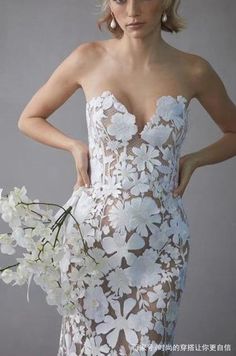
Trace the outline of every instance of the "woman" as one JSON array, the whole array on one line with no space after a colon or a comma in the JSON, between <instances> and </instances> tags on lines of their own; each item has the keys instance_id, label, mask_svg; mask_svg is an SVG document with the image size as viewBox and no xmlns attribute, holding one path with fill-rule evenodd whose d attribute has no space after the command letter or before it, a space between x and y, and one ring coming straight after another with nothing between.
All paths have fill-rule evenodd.
<instances>
[{"instance_id":1,"label":"woman","mask_svg":"<svg viewBox=\"0 0 236 356\"><path fill-rule=\"evenodd\" d=\"M58 356L94 355L170 355L181 297L185 283L190 244L189 226L182 200L182 196L193 173L198 167L224 161L236 154L236 107L229 97L221 80L210 64L198 55L186 53L171 46L162 39L161 31L177 32L184 28L184 22L177 14L179 0L103 0L102 5L103 16L98 23L100 28L104 22L113 35L113 39L81 44L61 63L48 80L36 93L24 109L19 120L19 129L25 134L44 144L69 151L73 155L78 174L73 193L73 211L79 222L91 254L97 262L97 275L84 283L78 311L74 316L63 318ZM196 98L208 112L223 132L222 139L200 150L180 157L181 147L188 129L188 107L192 98ZM79 88L83 88L86 98L86 114L90 146L81 141L67 136L47 122L47 118ZM76 264L71 264L64 276L69 276Z\"/></svg>"}]
</instances>

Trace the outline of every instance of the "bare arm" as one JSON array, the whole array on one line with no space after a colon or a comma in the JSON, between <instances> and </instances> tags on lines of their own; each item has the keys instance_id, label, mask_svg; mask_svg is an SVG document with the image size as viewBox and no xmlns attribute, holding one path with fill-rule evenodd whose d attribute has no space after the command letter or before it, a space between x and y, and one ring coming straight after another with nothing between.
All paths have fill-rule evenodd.
<instances>
[{"instance_id":1,"label":"bare arm","mask_svg":"<svg viewBox=\"0 0 236 356\"><path fill-rule=\"evenodd\" d=\"M230 158L236 155L236 107L229 97L223 83L218 75L209 63L205 60L197 56L197 60L192 67L191 78L193 78L193 86L195 89L195 96L224 134L221 139L197 151L185 155L180 158L180 167L179 182L177 187L173 191L174 196L178 195L182 196L191 177L196 168L206 165L214 164Z\"/></svg>"},{"instance_id":2,"label":"bare arm","mask_svg":"<svg viewBox=\"0 0 236 356\"><path fill-rule=\"evenodd\" d=\"M195 71L196 97L212 118L219 127L223 133L223 137L214 143L194 153L196 167L217 163L230 158L236 155L236 107L228 95L224 85L219 76L208 62L201 58L196 67Z\"/></svg>"},{"instance_id":3,"label":"bare arm","mask_svg":"<svg viewBox=\"0 0 236 356\"><path fill-rule=\"evenodd\" d=\"M35 93L22 112L18 121L18 127L21 132L39 142L60 149L71 150L75 140L65 135L58 129L48 122L47 123L47 118L57 109L80 87L79 80L85 65L85 60L84 55L86 44L82 44L73 51L55 70L44 85Z\"/></svg>"},{"instance_id":4,"label":"bare arm","mask_svg":"<svg viewBox=\"0 0 236 356\"><path fill-rule=\"evenodd\" d=\"M86 75L86 73L89 69L89 63L94 57L94 47L92 43L84 43L74 50L55 70L47 81L33 96L22 112L18 121L18 127L21 132L35 140L44 144L57 148L67 150L72 154L75 161L77 173L77 180L74 188L90 184L89 171L89 152L87 144L77 139L74 139L67 136L47 121L47 118L69 98L77 89L81 87L80 82L82 75Z\"/></svg>"}]
</instances>

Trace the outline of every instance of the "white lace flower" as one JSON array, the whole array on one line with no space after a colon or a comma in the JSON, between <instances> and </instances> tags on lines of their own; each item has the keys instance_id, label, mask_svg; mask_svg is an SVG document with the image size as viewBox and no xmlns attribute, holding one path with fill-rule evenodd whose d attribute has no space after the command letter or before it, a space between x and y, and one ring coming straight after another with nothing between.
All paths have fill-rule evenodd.
<instances>
[{"instance_id":1,"label":"white lace flower","mask_svg":"<svg viewBox=\"0 0 236 356\"><path fill-rule=\"evenodd\" d=\"M163 253L160 257L160 262L161 262L165 264L166 264L167 267L170 267L170 263L171 259L169 255L165 253Z\"/></svg>"},{"instance_id":2,"label":"white lace flower","mask_svg":"<svg viewBox=\"0 0 236 356\"><path fill-rule=\"evenodd\" d=\"M169 240L169 236L171 235L171 231L169 234L169 226L167 220L163 221L155 232L156 233L151 234L149 241L150 247L151 247L155 250L159 251L161 249L167 244Z\"/></svg>"},{"instance_id":3,"label":"white lace flower","mask_svg":"<svg viewBox=\"0 0 236 356\"><path fill-rule=\"evenodd\" d=\"M102 104L103 111L104 110L106 110L110 108L114 105L114 101L113 97L109 91L104 91L102 94L103 99Z\"/></svg>"},{"instance_id":4,"label":"white lace flower","mask_svg":"<svg viewBox=\"0 0 236 356\"><path fill-rule=\"evenodd\" d=\"M148 143L155 147L161 148L163 144L165 144L168 139L170 135L173 130L169 125L165 125L159 124L158 126L148 127L142 132L142 138Z\"/></svg>"},{"instance_id":5,"label":"white lace flower","mask_svg":"<svg viewBox=\"0 0 236 356\"><path fill-rule=\"evenodd\" d=\"M103 290L100 286L96 287L88 287L85 294L84 301L85 315L89 318L95 320L96 324L104 320L105 315L108 311L108 302Z\"/></svg>"},{"instance_id":6,"label":"white lace flower","mask_svg":"<svg viewBox=\"0 0 236 356\"><path fill-rule=\"evenodd\" d=\"M157 230L155 223L160 223L161 219L160 210L155 202L151 197L145 196L144 198L136 197L125 203L125 208L129 217L129 222L127 227L129 232L136 229L138 233L144 236L148 236L148 228L153 232Z\"/></svg>"},{"instance_id":7,"label":"white lace flower","mask_svg":"<svg viewBox=\"0 0 236 356\"><path fill-rule=\"evenodd\" d=\"M117 177L121 177L122 188L125 189L126 185L128 188L128 185L130 181L135 174L136 172L136 168L131 163L127 163L126 160L121 158L121 160L122 161L118 162L113 171L113 174Z\"/></svg>"},{"instance_id":8,"label":"white lace flower","mask_svg":"<svg viewBox=\"0 0 236 356\"><path fill-rule=\"evenodd\" d=\"M189 237L189 227L187 223L182 219L180 214L176 215L173 215L170 221L170 230L172 234L173 232L173 241L177 244L182 244L186 242L186 241Z\"/></svg>"},{"instance_id":9,"label":"white lace flower","mask_svg":"<svg viewBox=\"0 0 236 356\"><path fill-rule=\"evenodd\" d=\"M109 263L113 268L121 266L122 258L123 260L124 257L129 265L129 259L132 258L132 252L134 252L139 249L143 248L144 244L144 241L139 234L135 233L126 241L126 234L124 233L114 232L113 236L103 238L102 243L102 245L106 253L111 255L109 258Z\"/></svg>"},{"instance_id":10,"label":"white lace flower","mask_svg":"<svg viewBox=\"0 0 236 356\"><path fill-rule=\"evenodd\" d=\"M142 171L146 168L147 168L149 172L153 172L154 166L158 166L162 164L158 158L159 156L159 151L153 147L150 146L143 143L139 148L135 147L133 147L132 151L133 151L135 155L134 159L133 164L137 165L138 170Z\"/></svg>"},{"instance_id":11,"label":"white lace flower","mask_svg":"<svg viewBox=\"0 0 236 356\"><path fill-rule=\"evenodd\" d=\"M135 124L135 119L134 115L127 113L124 114L119 112L117 112L111 116L111 125L107 127L107 131L110 135L115 136L116 140L128 141L137 131L137 128Z\"/></svg>"},{"instance_id":12,"label":"white lace flower","mask_svg":"<svg viewBox=\"0 0 236 356\"><path fill-rule=\"evenodd\" d=\"M165 330L163 321L157 321L154 326L154 330L158 333L156 334L160 334L162 337L164 334L164 330Z\"/></svg>"},{"instance_id":13,"label":"white lace flower","mask_svg":"<svg viewBox=\"0 0 236 356\"><path fill-rule=\"evenodd\" d=\"M165 120L170 120L174 121L174 122L178 129L179 129L180 125L182 125L183 119L183 113L185 108L183 104L183 102L177 102L179 101L175 98L170 96L165 96L167 97L163 97L158 101L157 112L158 116L162 117Z\"/></svg>"},{"instance_id":14,"label":"white lace flower","mask_svg":"<svg viewBox=\"0 0 236 356\"><path fill-rule=\"evenodd\" d=\"M167 297L167 293L163 290L163 288L161 284L160 284L153 287L153 292L151 291L150 290L147 294L151 303L154 303L152 302L156 301L156 306L159 310L159 308L164 308L166 307L166 303L164 299Z\"/></svg>"},{"instance_id":15,"label":"white lace flower","mask_svg":"<svg viewBox=\"0 0 236 356\"><path fill-rule=\"evenodd\" d=\"M107 176L104 180L104 185L105 183L103 190L105 196L109 196L110 195L115 198L117 198L122 194L121 191L121 184L119 180L118 180L116 176Z\"/></svg>"},{"instance_id":16,"label":"white lace flower","mask_svg":"<svg viewBox=\"0 0 236 356\"><path fill-rule=\"evenodd\" d=\"M109 213L108 215L111 226L118 231L122 232L125 231L125 227L128 226L130 217L129 218L128 211L128 207L124 206L124 205L121 201L117 200L117 202L109 209Z\"/></svg>"},{"instance_id":17,"label":"white lace flower","mask_svg":"<svg viewBox=\"0 0 236 356\"><path fill-rule=\"evenodd\" d=\"M81 223L87 218L88 218L91 211L95 204L95 203L91 196L88 195L84 189L81 193L81 197L75 207L74 211L74 215L78 222Z\"/></svg>"},{"instance_id":18,"label":"white lace flower","mask_svg":"<svg viewBox=\"0 0 236 356\"><path fill-rule=\"evenodd\" d=\"M112 307L114 310L117 318L114 318L110 315L106 315L103 323L98 324L96 327L96 332L99 334L107 334L106 337L107 343L113 348L116 346L119 334L121 330L123 330L127 341L132 344L136 345L138 341L137 333L133 329L131 324L132 324L130 316L127 316L131 311L137 302L131 298L127 298L124 302L124 306L123 313L121 313L121 306L119 302L115 301L113 302Z\"/></svg>"},{"instance_id":19,"label":"white lace flower","mask_svg":"<svg viewBox=\"0 0 236 356\"><path fill-rule=\"evenodd\" d=\"M107 344L102 344L102 340L101 336L94 336L96 337L87 338L85 342L85 349L86 355L93 356L103 356L104 354L108 354L108 353L110 349Z\"/></svg>"},{"instance_id":20,"label":"white lace flower","mask_svg":"<svg viewBox=\"0 0 236 356\"><path fill-rule=\"evenodd\" d=\"M130 319L131 324L133 328L137 331L140 331L142 335L143 335L147 334L149 330L153 329L152 316L152 312L150 311L140 310L135 314L131 314Z\"/></svg>"},{"instance_id":21,"label":"white lace flower","mask_svg":"<svg viewBox=\"0 0 236 356\"><path fill-rule=\"evenodd\" d=\"M129 280L129 284L138 288L141 287L145 287L152 286L156 284L161 280L161 276L157 273L161 272L161 267L156 262L157 254L154 250L149 249L144 251L142 255L137 257L133 254L133 261L130 260L131 266L126 269Z\"/></svg>"},{"instance_id":22,"label":"white lace flower","mask_svg":"<svg viewBox=\"0 0 236 356\"><path fill-rule=\"evenodd\" d=\"M132 172L129 177L123 184L123 188L128 191L130 191L130 194L134 196L138 196L141 194L150 190L150 176L144 171L143 171L140 173L136 172L132 174Z\"/></svg>"},{"instance_id":23,"label":"white lace flower","mask_svg":"<svg viewBox=\"0 0 236 356\"><path fill-rule=\"evenodd\" d=\"M108 273L112 267L110 263L110 259L106 256L105 257L105 252L103 249L94 247L93 249L89 250L89 254L95 261L95 263L93 267L94 269L94 271L96 271L98 276L104 275Z\"/></svg>"},{"instance_id":24,"label":"white lace flower","mask_svg":"<svg viewBox=\"0 0 236 356\"><path fill-rule=\"evenodd\" d=\"M125 269L119 268L114 269L116 270L111 271L107 277L108 285L108 286L114 293L120 297L121 297L125 294L128 294L132 292L131 288L129 286L129 282Z\"/></svg>"}]
</instances>

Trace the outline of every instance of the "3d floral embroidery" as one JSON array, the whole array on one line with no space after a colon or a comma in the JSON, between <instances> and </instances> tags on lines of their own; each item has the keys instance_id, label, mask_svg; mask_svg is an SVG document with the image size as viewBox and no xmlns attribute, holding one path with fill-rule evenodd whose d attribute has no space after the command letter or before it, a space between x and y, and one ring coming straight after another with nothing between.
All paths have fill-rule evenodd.
<instances>
[{"instance_id":1,"label":"3d floral embroidery","mask_svg":"<svg viewBox=\"0 0 236 356\"><path fill-rule=\"evenodd\" d=\"M32 278L47 294L47 303L57 306L59 313L63 316L58 356L99 356L103 355L116 356L154 356L161 347L172 343L181 295L185 284L187 263L189 251L189 226L181 198L172 196L171 191L178 182L179 162L181 148L188 126L186 100L183 96L163 96L157 99L155 112L142 129L138 129L137 118L109 91L105 91L87 102L86 107L91 173L91 187L81 187L75 191L66 203L54 214L47 204L45 210L41 209L39 201L32 201L27 197L25 188L16 189L7 196L0 199L0 211L2 218L12 228L12 233L0 234L1 253L15 254L17 247L25 249L22 257L17 259L16 272L9 268L1 271L1 279L7 283L29 284Z\"/></svg>"}]
</instances>

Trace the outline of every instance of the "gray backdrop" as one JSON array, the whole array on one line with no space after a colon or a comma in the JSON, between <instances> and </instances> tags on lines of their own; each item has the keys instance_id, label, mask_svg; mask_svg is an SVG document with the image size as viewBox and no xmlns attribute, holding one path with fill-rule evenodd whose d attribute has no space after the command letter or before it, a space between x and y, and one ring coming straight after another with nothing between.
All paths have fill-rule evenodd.
<instances>
[{"instance_id":1,"label":"gray backdrop","mask_svg":"<svg viewBox=\"0 0 236 356\"><path fill-rule=\"evenodd\" d=\"M34 93L46 80L59 63L80 43L110 37L106 32L100 33L96 26L96 16L95 0L1 0L0 19L0 44L1 48L0 65L0 118L1 122L0 157L1 166L0 187L4 188L5 194L15 186L20 187L25 184L30 198L62 204L70 197L76 178L76 172L73 158L68 152L43 145L21 134L17 127L17 121L23 108ZM182 298L175 343L231 344L233 352L221 352L220 355L236 355L236 336L235 319L236 315L235 260L235 215L236 201L235 184L236 178L235 157L219 164L199 168L194 174L184 194L184 202L191 229L191 248L186 287ZM55 307L47 305L44 292L32 282L30 290L30 303L26 299L26 286L10 286L0 281L0 356L56 356L58 347L61 318ZM185 51L199 54L209 61L221 77L231 98L236 101L236 73L235 24L236 2L232 0L182 0L181 14L187 18L189 24L187 30L174 35L163 33L163 37L171 44ZM197 100L193 99L190 105L190 129L183 147L183 154L198 149L213 142L221 137L221 132L214 122ZM85 99L83 93L80 89L48 120L72 137L87 141L87 131L85 117ZM5 266L15 256L0 255L0 266ZM7 226L1 220L0 231L5 233ZM195 351L191 355L200 354Z\"/></svg>"}]
</instances>

